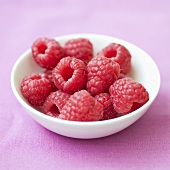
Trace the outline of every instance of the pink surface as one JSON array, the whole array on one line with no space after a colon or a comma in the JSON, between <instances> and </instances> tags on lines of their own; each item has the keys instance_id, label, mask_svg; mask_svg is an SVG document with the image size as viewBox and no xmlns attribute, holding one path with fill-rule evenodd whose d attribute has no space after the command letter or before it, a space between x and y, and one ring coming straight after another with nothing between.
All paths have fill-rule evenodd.
<instances>
[{"instance_id":1,"label":"pink surface","mask_svg":"<svg viewBox=\"0 0 170 170\"><path fill-rule=\"evenodd\" d=\"M16 0L0 0L0 33L1 65L0 70L1 74L0 87L0 170L41 169L70 169L102 169L146 169L170 169L170 107L169 103L170 99L169 53L170 43L170 1L166 0L149 1L145 0L141 1L136 0L126 1L103 1L89 1L91 0L81 1L75 0L69 1L63 0L36 1L32 0L28 1ZM53 37L72 33L97 33L117 37L128 41L137 45L149 53L153 58L160 69L162 82L160 91L158 96L154 103L142 118L130 127L121 132L111 136L99 139L91 140L80 140L64 137L46 130L27 115L13 95L10 84L10 75L13 64L24 51L29 48L34 40L39 37Z\"/></svg>"}]
</instances>

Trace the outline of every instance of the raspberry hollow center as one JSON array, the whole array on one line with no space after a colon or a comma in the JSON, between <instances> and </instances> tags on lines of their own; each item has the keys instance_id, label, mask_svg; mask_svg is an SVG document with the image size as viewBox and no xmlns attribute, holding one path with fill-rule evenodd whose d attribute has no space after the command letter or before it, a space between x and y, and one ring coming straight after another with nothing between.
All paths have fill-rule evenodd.
<instances>
[{"instance_id":1,"label":"raspberry hollow center","mask_svg":"<svg viewBox=\"0 0 170 170\"><path fill-rule=\"evenodd\" d=\"M64 68L64 69L62 73L62 75L65 81L66 81L72 77L74 71L75 70L69 67L68 67Z\"/></svg>"},{"instance_id":2,"label":"raspberry hollow center","mask_svg":"<svg viewBox=\"0 0 170 170\"><path fill-rule=\"evenodd\" d=\"M113 49L109 51L108 51L105 56L108 58L116 57L117 53L117 51Z\"/></svg>"},{"instance_id":3,"label":"raspberry hollow center","mask_svg":"<svg viewBox=\"0 0 170 170\"><path fill-rule=\"evenodd\" d=\"M58 108L54 103L50 108L49 110L52 114L57 116L59 113L60 113Z\"/></svg>"},{"instance_id":4,"label":"raspberry hollow center","mask_svg":"<svg viewBox=\"0 0 170 170\"><path fill-rule=\"evenodd\" d=\"M45 54L45 49L46 51L47 47L45 44L42 44L38 46L38 49L39 53L44 54Z\"/></svg>"}]
</instances>

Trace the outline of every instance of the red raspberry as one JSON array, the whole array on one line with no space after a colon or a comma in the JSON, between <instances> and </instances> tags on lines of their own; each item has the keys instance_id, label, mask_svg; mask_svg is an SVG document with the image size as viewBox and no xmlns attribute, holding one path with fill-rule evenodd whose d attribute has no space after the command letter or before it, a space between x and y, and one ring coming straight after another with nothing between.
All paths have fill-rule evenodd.
<instances>
[{"instance_id":1,"label":"red raspberry","mask_svg":"<svg viewBox=\"0 0 170 170\"><path fill-rule=\"evenodd\" d=\"M74 57L80 59L86 63L87 63L92 59L93 55L93 46L92 44L88 39L84 38L76 38L78 39L73 39L66 42L64 49L65 49L66 56L69 56Z\"/></svg>"},{"instance_id":2,"label":"red raspberry","mask_svg":"<svg viewBox=\"0 0 170 170\"><path fill-rule=\"evenodd\" d=\"M87 81L87 73L86 66L83 61L80 60L75 58L69 57L67 57L60 60L60 61L54 69L52 74L53 78L53 80L55 84L58 88L59 89L67 93L69 93L71 94L75 92L84 88Z\"/></svg>"},{"instance_id":3,"label":"red raspberry","mask_svg":"<svg viewBox=\"0 0 170 170\"><path fill-rule=\"evenodd\" d=\"M119 79L126 78L130 77L128 75L120 73L119 77L117 78Z\"/></svg>"},{"instance_id":4,"label":"red raspberry","mask_svg":"<svg viewBox=\"0 0 170 170\"><path fill-rule=\"evenodd\" d=\"M43 113L47 114L48 115L54 117L58 117L58 114L59 116L61 110L70 96L70 95L59 90L55 92L52 92L47 98L43 105Z\"/></svg>"},{"instance_id":5,"label":"red raspberry","mask_svg":"<svg viewBox=\"0 0 170 170\"><path fill-rule=\"evenodd\" d=\"M102 104L104 108L103 116L101 120L106 120L115 118L117 114L114 109L112 101L109 93L100 93L100 94L95 96L95 98L98 102Z\"/></svg>"},{"instance_id":6,"label":"red raspberry","mask_svg":"<svg viewBox=\"0 0 170 170\"><path fill-rule=\"evenodd\" d=\"M109 90L112 98L114 107L117 113L126 114L132 111L133 111L144 104L149 100L149 95L145 88L144 89L143 85L135 81L130 78L121 78L123 79L119 79L112 85L111 85Z\"/></svg>"},{"instance_id":7,"label":"red raspberry","mask_svg":"<svg viewBox=\"0 0 170 170\"><path fill-rule=\"evenodd\" d=\"M57 91L58 89L54 83L52 76L52 71L54 70L48 70L48 69L44 71L44 74L47 74L47 76L51 83L52 91L53 92Z\"/></svg>"},{"instance_id":8,"label":"red raspberry","mask_svg":"<svg viewBox=\"0 0 170 170\"><path fill-rule=\"evenodd\" d=\"M65 57L64 50L60 45L55 39L43 38L39 38L33 43L32 48L32 53L33 57L37 64L44 68L50 69L55 67L62 57L63 59L64 55Z\"/></svg>"},{"instance_id":9,"label":"red raspberry","mask_svg":"<svg viewBox=\"0 0 170 170\"><path fill-rule=\"evenodd\" d=\"M97 55L103 55L108 58L112 58L111 59L119 64L121 69L121 73L126 74L130 71L131 65L131 55L127 49L122 45L114 43L111 43L111 44L107 46L98 53Z\"/></svg>"},{"instance_id":10,"label":"red raspberry","mask_svg":"<svg viewBox=\"0 0 170 170\"><path fill-rule=\"evenodd\" d=\"M51 83L48 78L48 76L42 73L35 73L28 76L27 76L22 80L21 85L21 91L23 95L30 104L34 106L42 106L44 102L48 96L51 92L52 91L51 87Z\"/></svg>"},{"instance_id":11,"label":"red raspberry","mask_svg":"<svg viewBox=\"0 0 170 170\"><path fill-rule=\"evenodd\" d=\"M101 93L108 92L109 90L110 85L112 85L115 80L119 77L120 72L120 68L119 64L111 60L110 59L103 56L98 57L100 56L94 58L87 64L88 78L87 85L86 87L90 94L92 95L96 95Z\"/></svg>"},{"instance_id":12,"label":"red raspberry","mask_svg":"<svg viewBox=\"0 0 170 170\"><path fill-rule=\"evenodd\" d=\"M82 91L77 92L70 96L66 103L62 109L60 114L58 117L58 118L66 120L79 121L97 121L101 119L103 115L103 106L96 100L85 90L80 90Z\"/></svg>"}]
</instances>

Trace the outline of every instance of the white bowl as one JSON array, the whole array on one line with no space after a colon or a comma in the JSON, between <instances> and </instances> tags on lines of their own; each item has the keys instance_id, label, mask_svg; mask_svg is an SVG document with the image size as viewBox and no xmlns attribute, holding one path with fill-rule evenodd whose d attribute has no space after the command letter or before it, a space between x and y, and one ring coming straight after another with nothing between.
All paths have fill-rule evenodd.
<instances>
[{"instance_id":1,"label":"white bowl","mask_svg":"<svg viewBox=\"0 0 170 170\"><path fill-rule=\"evenodd\" d=\"M43 71L43 69L38 66L34 61L31 54L31 49L22 54L13 67L11 75L11 84L13 92L19 102L31 117L40 124L46 128L58 134L69 137L87 139L94 138L98 138L114 134L126 128L132 124L140 118L147 110L151 105L155 99L158 93L160 86L160 74L158 69L155 63L152 59L148 54L138 47L128 42L112 37L102 35L90 34L75 34L73 35L68 35L57 37L56 36L56 40L60 42L62 46L66 41L70 39L84 37L90 39L94 46L94 51L95 53L112 42L119 43L125 46L130 52L132 56L132 68L130 74L130 76L139 82L143 84L149 93L150 98L148 102L140 108L133 112L124 116L117 118L109 120L92 122L80 122L63 120L56 118L51 117L41 113L29 105L22 95L20 91L20 85L22 80L24 76L29 75L30 73Z\"/></svg>"}]
</instances>

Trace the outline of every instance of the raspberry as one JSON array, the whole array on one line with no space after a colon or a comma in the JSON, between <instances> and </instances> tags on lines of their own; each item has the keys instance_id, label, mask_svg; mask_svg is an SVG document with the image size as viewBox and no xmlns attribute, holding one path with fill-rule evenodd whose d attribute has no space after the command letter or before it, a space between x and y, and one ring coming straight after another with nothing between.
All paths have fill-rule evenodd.
<instances>
[{"instance_id":1,"label":"raspberry","mask_svg":"<svg viewBox=\"0 0 170 170\"><path fill-rule=\"evenodd\" d=\"M30 104L34 106L42 106L44 102L48 96L51 92L52 91L51 87L51 83L48 78L48 76L42 73L35 73L28 76L27 76L22 80L21 85L21 91L23 95Z\"/></svg>"},{"instance_id":2,"label":"raspberry","mask_svg":"<svg viewBox=\"0 0 170 170\"><path fill-rule=\"evenodd\" d=\"M61 110L70 96L70 95L59 90L55 92L52 92L47 98L43 105L43 113L47 114L48 115L54 117L58 117L58 114L59 116Z\"/></svg>"},{"instance_id":3,"label":"raspberry","mask_svg":"<svg viewBox=\"0 0 170 170\"><path fill-rule=\"evenodd\" d=\"M130 77L128 75L120 73L119 77L117 78L120 79Z\"/></svg>"},{"instance_id":4,"label":"raspberry","mask_svg":"<svg viewBox=\"0 0 170 170\"><path fill-rule=\"evenodd\" d=\"M66 120L79 121L97 121L101 119L103 115L103 106L96 100L85 90L80 90L82 91L77 92L70 96L66 103L62 109L60 114L58 117L58 118Z\"/></svg>"},{"instance_id":5,"label":"raspberry","mask_svg":"<svg viewBox=\"0 0 170 170\"><path fill-rule=\"evenodd\" d=\"M130 78L121 78L123 79L119 79L112 85L111 85L109 90L113 101L114 108L116 111L117 112L122 114L126 114L140 107L144 104L149 100L149 95L148 93L142 84L139 83Z\"/></svg>"},{"instance_id":6,"label":"raspberry","mask_svg":"<svg viewBox=\"0 0 170 170\"><path fill-rule=\"evenodd\" d=\"M64 49L65 49L66 56L69 56L74 57L80 59L86 63L87 63L92 59L93 55L93 46L92 44L88 39L84 38L76 38L78 39L73 39L66 42Z\"/></svg>"},{"instance_id":7,"label":"raspberry","mask_svg":"<svg viewBox=\"0 0 170 170\"><path fill-rule=\"evenodd\" d=\"M100 51L97 55L103 55L108 58L112 58L111 59L119 64L121 69L121 73L126 74L130 71L131 65L131 55L127 49L122 45L114 43L112 43L110 44Z\"/></svg>"},{"instance_id":8,"label":"raspberry","mask_svg":"<svg viewBox=\"0 0 170 170\"><path fill-rule=\"evenodd\" d=\"M95 98L98 102L102 104L104 108L103 116L101 120L106 120L115 118L117 114L114 109L112 101L109 93L100 93L100 94L95 96Z\"/></svg>"},{"instance_id":9,"label":"raspberry","mask_svg":"<svg viewBox=\"0 0 170 170\"><path fill-rule=\"evenodd\" d=\"M110 85L112 85L115 80L119 77L120 69L120 68L119 64L111 60L110 59L103 56L98 57L100 56L94 58L87 64L88 78L88 79L86 88L91 95L96 95L102 93L108 92L109 90Z\"/></svg>"},{"instance_id":10,"label":"raspberry","mask_svg":"<svg viewBox=\"0 0 170 170\"><path fill-rule=\"evenodd\" d=\"M71 94L75 92L84 88L87 81L87 73L86 66L83 61L80 60L75 58L70 57L66 57L60 60L60 61L54 69L52 74L54 83L58 88L59 89L67 93L69 93Z\"/></svg>"},{"instance_id":11,"label":"raspberry","mask_svg":"<svg viewBox=\"0 0 170 170\"><path fill-rule=\"evenodd\" d=\"M39 38L33 43L32 48L32 53L33 57L37 64L44 68L50 69L55 67L62 57L63 58L65 55L64 50L60 45L55 39L43 38Z\"/></svg>"},{"instance_id":12,"label":"raspberry","mask_svg":"<svg viewBox=\"0 0 170 170\"><path fill-rule=\"evenodd\" d=\"M47 76L51 83L52 91L53 92L57 91L58 89L54 83L52 76L52 71L54 70L48 70L48 69L44 71L44 74L47 74Z\"/></svg>"}]
</instances>

